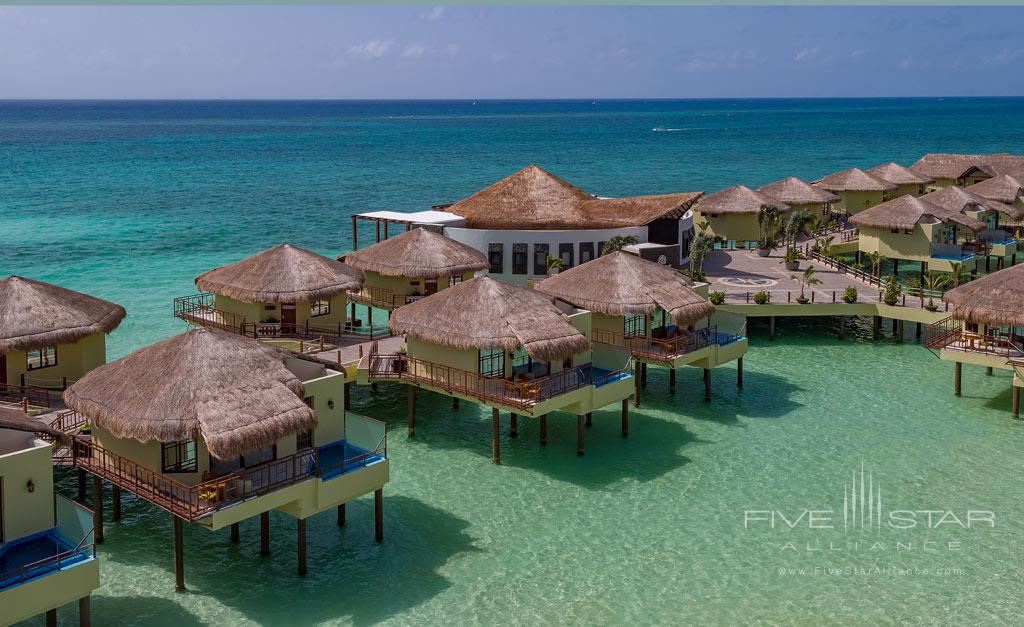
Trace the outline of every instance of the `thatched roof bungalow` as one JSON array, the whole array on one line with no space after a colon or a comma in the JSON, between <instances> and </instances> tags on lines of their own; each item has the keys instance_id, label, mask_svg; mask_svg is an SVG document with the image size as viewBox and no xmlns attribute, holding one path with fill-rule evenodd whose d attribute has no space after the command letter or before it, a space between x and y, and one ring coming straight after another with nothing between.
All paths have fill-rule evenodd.
<instances>
[{"instance_id":1,"label":"thatched roof bungalow","mask_svg":"<svg viewBox=\"0 0 1024 627\"><path fill-rule=\"evenodd\" d=\"M917 196L923 195L927 190L928 185L934 183L934 179L916 172L908 168L893 162L889 162L867 170L866 173L879 179L896 185L897 189L892 196L910 194Z\"/></svg>"},{"instance_id":2,"label":"thatched roof bungalow","mask_svg":"<svg viewBox=\"0 0 1024 627\"><path fill-rule=\"evenodd\" d=\"M0 384L26 384L60 388L64 379L73 380L105 361L105 334L115 329L125 317L126 311L122 306L85 294L50 284L18 276L11 276L0 282Z\"/></svg>"},{"instance_id":3,"label":"thatched roof bungalow","mask_svg":"<svg viewBox=\"0 0 1024 627\"><path fill-rule=\"evenodd\" d=\"M910 167L914 171L934 179L934 186L940 188L954 185L969 186L986 179L1003 174L1011 174L1024 170L1024 156L1005 153L982 154L931 153L925 155Z\"/></svg>"},{"instance_id":4,"label":"thatched roof bungalow","mask_svg":"<svg viewBox=\"0 0 1024 627\"><path fill-rule=\"evenodd\" d=\"M850 222L860 227L869 227L894 230L912 230L918 225L939 222L953 222L977 233L985 228L985 224L977 219L932 203L925 198L916 197L908 194L886 202L861 212L851 217Z\"/></svg>"},{"instance_id":5,"label":"thatched roof bungalow","mask_svg":"<svg viewBox=\"0 0 1024 627\"><path fill-rule=\"evenodd\" d=\"M972 192L989 200L1024 209L1024 173L1020 176L1013 176L1005 174L995 176L965 188L965 191Z\"/></svg>"},{"instance_id":6,"label":"thatched roof bungalow","mask_svg":"<svg viewBox=\"0 0 1024 627\"><path fill-rule=\"evenodd\" d=\"M0 406L0 430L4 429L36 434L57 440L66 440L67 436L63 433L51 427L45 423L37 419L31 417L18 409L2 406Z\"/></svg>"},{"instance_id":7,"label":"thatched roof bungalow","mask_svg":"<svg viewBox=\"0 0 1024 627\"><path fill-rule=\"evenodd\" d=\"M695 223L708 235L726 241L726 247L740 247L755 248L759 237L758 214L763 206L774 206L783 214L790 210L790 206L763 192L754 190L742 185L735 185L703 197L696 205L694 211Z\"/></svg>"},{"instance_id":8,"label":"thatched roof bungalow","mask_svg":"<svg viewBox=\"0 0 1024 627\"><path fill-rule=\"evenodd\" d=\"M832 192L841 197L835 208L853 214L886 201L898 190L898 186L869 174L858 168L850 168L825 177L813 183L815 187Z\"/></svg>"},{"instance_id":9,"label":"thatched roof bungalow","mask_svg":"<svg viewBox=\"0 0 1024 627\"><path fill-rule=\"evenodd\" d=\"M823 189L817 188L798 178L790 176L760 187L757 191L771 198L777 203L788 205L795 210L827 210L831 204L839 201L840 197L835 194Z\"/></svg>"},{"instance_id":10,"label":"thatched roof bungalow","mask_svg":"<svg viewBox=\"0 0 1024 627\"><path fill-rule=\"evenodd\" d=\"M964 284L949 291L943 296L943 300L951 304L953 317L966 322L997 328L1002 327L1024 327L1024 264L1000 270Z\"/></svg>"}]
</instances>

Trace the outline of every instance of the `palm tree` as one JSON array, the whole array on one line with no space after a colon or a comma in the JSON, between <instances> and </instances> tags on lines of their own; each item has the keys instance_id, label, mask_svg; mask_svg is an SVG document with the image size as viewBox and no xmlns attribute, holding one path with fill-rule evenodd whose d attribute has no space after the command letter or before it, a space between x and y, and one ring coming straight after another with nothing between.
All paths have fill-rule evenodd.
<instances>
[{"instance_id":1,"label":"palm tree","mask_svg":"<svg viewBox=\"0 0 1024 627\"><path fill-rule=\"evenodd\" d=\"M814 218L809 210L804 209L790 214L783 230L784 239L788 242L791 247L795 246L797 237L803 230Z\"/></svg>"},{"instance_id":2,"label":"palm tree","mask_svg":"<svg viewBox=\"0 0 1024 627\"><path fill-rule=\"evenodd\" d=\"M953 283L953 287L957 287L965 282L964 279L967 272L962 263L958 262L951 262L951 271L948 279Z\"/></svg>"},{"instance_id":3,"label":"palm tree","mask_svg":"<svg viewBox=\"0 0 1024 627\"><path fill-rule=\"evenodd\" d=\"M619 235L611 237L608 241L606 241L601 251L602 256L621 250L628 245L638 244L640 240L635 236L617 236Z\"/></svg>"},{"instance_id":4,"label":"palm tree","mask_svg":"<svg viewBox=\"0 0 1024 627\"><path fill-rule=\"evenodd\" d=\"M907 279L906 284L906 292L910 295L919 295L921 307L924 308L925 304L925 297L923 285L921 279L915 275Z\"/></svg>"},{"instance_id":5,"label":"palm tree","mask_svg":"<svg viewBox=\"0 0 1024 627\"><path fill-rule=\"evenodd\" d=\"M886 257L877 252L871 252L866 255L872 267L874 275L880 277L881 275L881 266L887 259Z\"/></svg>"},{"instance_id":6,"label":"palm tree","mask_svg":"<svg viewBox=\"0 0 1024 627\"><path fill-rule=\"evenodd\" d=\"M564 268L564 263L561 258L555 257L548 255L546 260L546 264L547 270L548 275L554 274L553 270L557 270L559 271Z\"/></svg>"},{"instance_id":7,"label":"palm tree","mask_svg":"<svg viewBox=\"0 0 1024 627\"><path fill-rule=\"evenodd\" d=\"M951 275L934 271L929 271L924 277L921 282L924 288L930 292L928 304L929 309L935 308L933 296L937 292L941 292L947 289L952 281ZM922 307L926 306L922 301Z\"/></svg>"},{"instance_id":8,"label":"palm tree","mask_svg":"<svg viewBox=\"0 0 1024 627\"><path fill-rule=\"evenodd\" d=\"M757 216L759 231L758 247L769 251L778 245L778 239L782 229L780 222L780 211L778 207L770 204L764 204L760 206Z\"/></svg>"},{"instance_id":9,"label":"palm tree","mask_svg":"<svg viewBox=\"0 0 1024 627\"><path fill-rule=\"evenodd\" d=\"M690 257L691 277L694 270L699 275L703 275L703 263L714 247L714 239L704 234L698 234L692 241L690 251Z\"/></svg>"},{"instance_id":10,"label":"palm tree","mask_svg":"<svg viewBox=\"0 0 1024 627\"><path fill-rule=\"evenodd\" d=\"M809 266L803 270L802 275L790 275L790 280L799 281L800 285L800 295L797 300L802 304L807 302L808 300L805 296L805 287L819 284L822 282L814 276L816 271L813 266Z\"/></svg>"}]
</instances>

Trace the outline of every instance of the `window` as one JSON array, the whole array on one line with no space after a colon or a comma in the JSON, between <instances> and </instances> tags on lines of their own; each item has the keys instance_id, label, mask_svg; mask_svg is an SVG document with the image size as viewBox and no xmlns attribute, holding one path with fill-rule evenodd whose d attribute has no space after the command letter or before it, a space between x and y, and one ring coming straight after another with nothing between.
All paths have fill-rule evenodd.
<instances>
[{"instance_id":1,"label":"window","mask_svg":"<svg viewBox=\"0 0 1024 627\"><path fill-rule=\"evenodd\" d=\"M573 266L574 256L573 243L559 243L559 257L561 260L563 265L563 269L568 269Z\"/></svg>"},{"instance_id":2,"label":"window","mask_svg":"<svg viewBox=\"0 0 1024 627\"><path fill-rule=\"evenodd\" d=\"M296 440L296 444L297 450L302 450L311 449L313 446L313 430L308 430L297 433Z\"/></svg>"},{"instance_id":3,"label":"window","mask_svg":"<svg viewBox=\"0 0 1024 627\"><path fill-rule=\"evenodd\" d=\"M600 241L598 242L597 243L597 255L601 257L604 253L604 249L606 242L604 241Z\"/></svg>"},{"instance_id":4,"label":"window","mask_svg":"<svg viewBox=\"0 0 1024 627\"><path fill-rule=\"evenodd\" d=\"M642 336L646 335L646 316L642 314L635 314L624 317L624 334L627 336Z\"/></svg>"},{"instance_id":5,"label":"window","mask_svg":"<svg viewBox=\"0 0 1024 627\"><path fill-rule=\"evenodd\" d=\"M448 281L449 287L453 286L456 284L463 282L463 275L454 275L449 277Z\"/></svg>"},{"instance_id":6,"label":"window","mask_svg":"<svg viewBox=\"0 0 1024 627\"><path fill-rule=\"evenodd\" d=\"M316 301L312 301L310 307L310 317L316 317L330 314L330 301L326 300L318 300Z\"/></svg>"},{"instance_id":7,"label":"window","mask_svg":"<svg viewBox=\"0 0 1024 627\"><path fill-rule=\"evenodd\" d=\"M269 303L264 305L264 310L269 311L275 311L277 307L275 303Z\"/></svg>"},{"instance_id":8,"label":"window","mask_svg":"<svg viewBox=\"0 0 1024 627\"><path fill-rule=\"evenodd\" d=\"M305 404L311 409L315 409L314 402L315 404L315 397L311 396L308 396L303 399Z\"/></svg>"},{"instance_id":9,"label":"window","mask_svg":"<svg viewBox=\"0 0 1024 627\"><path fill-rule=\"evenodd\" d=\"M547 258L549 254L549 244L534 244L533 249L534 253L534 274L544 276L547 272Z\"/></svg>"},{"instance_id":10,"label":"window","mask_svg":"<svg viewBox=\"0 0 1024 627\"><path fill-rule=\"evenodd\" d=\"M890 232L893 233L899 233L899 228L897 227L890 227Z\"/></svg>"},{"instance_id":11,"label":"window","mask_svg":"<svg viewBox=\"0 0 1024 627\"><path fill-rule=\"evenodd\" d=\"M528 274L528 245L524 243L517 243L513 244L512 261L512 274Z\"/></svg>"},{"instance_id":12,"label":"window","mask_svg":"<svg viewBox=\"0 0 1024 627\"><path fill-rule=\"evenodd\" d=\"M999 224L998 213L994 212L991 212L986 215L986 228L992 230L999 228Z\"/></svg>"},{"instance_id":13,"label":"window","mask_svg":"<svg viewBox=\"0 0 1024 627\"><path fill-rule=\"evenodd\" d=\"M162 443L162 471L165 473L188 472L197 472L197 454L196 445L194 440L185 440L166 443Z\"/></svg>"},{"instance_id":14,"label":"window","mask_svg":"<svg viewBox=\"0 0 1024 627\"><path fill-rule=\"evenodd\" d=\"M488 255L490 267L489 268L489 272L493 274L500 274L504 272L503 248L503 244L499 243L488 243L488 249L489 253Z\"/></svg>"},{"instance_id":15,"label":"window","mask_svg":"<svg viewBox=\"0 0 1024 627\"><path fill-rule=\"evenodd\" d=\"M53 366L57 365L57 356L55 347L41 347L43 348L34 349L27 352L27 370L34 370Z\"/></svg>"},{"instance_id":16,"label":"window","mask_svg":"<svg viewBox=\"0 0 1024 627\"><path fill-rule=\"evenodd\" d=\"M594 259L594 242L586 242L580 243L579 247L580 263L582 264Z\"/></svg>"},{"instance_id":17,"label":"window","mask_svg":"<svg viewBox=\"0 0 1024 627\"><path fill-rule=\"evenodd\" d=\"M504 377L504 364L505 354L503 349L499 348L495 349L485 349L479 351L479 374L491 377Z\"/></svg>"}]
</instances>

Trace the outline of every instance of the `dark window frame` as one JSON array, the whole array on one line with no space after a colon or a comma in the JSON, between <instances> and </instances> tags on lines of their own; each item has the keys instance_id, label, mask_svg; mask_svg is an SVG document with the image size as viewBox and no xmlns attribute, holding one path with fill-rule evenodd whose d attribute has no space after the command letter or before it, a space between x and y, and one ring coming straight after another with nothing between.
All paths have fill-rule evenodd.
<instances>
[{"instance_id":1,"label":"dark window frame","mask_svg":"<svg viewBox=\"0 0 1024 627\"><path fill-rule=\"evenodd\" d=\"M533 246L533 256L534 274L537 275L542 276L547 274L547 259L550 253L550 246L546 243L535 243ZM538 255L543 254L543 259L538 259Z\"/></svg>"},{"instance_id":2,"label":"dark window frame","mask_svg":"<svg viewBox=\"0 0 1024 627\"><path fill-rule=\"evenodd\" d=\"M642 314L624 315L623 324L623 332L626 337L639 337L646 336L647 330L647 326L646 315Z\"/></svg>"},{"instance_id":3,"label":"dark window frame","mask_svg":"<svg viewBox=\"0 0 1024 627\"><path fill-rule=\"evenodd\" d=\"M328 315L331 313L331 307L330 300L324 299L310 301L310 317L318 317Z\"/></svg>"},{"instance_id":4,"label":"dark window frame","mask_svg":"<svg viewBox=\"0 0 1024 627\"><path fill-rule=\"evenodd\" d=\"M500 348L495 349L480 349L478 352L478 373L483 376L492 377L503 378L505 374L505 351Z\"/></svg>"},{"instance_id":5,"label":"dark window frame","mask_svg":"<svg viewBox=\"0 0 1024 627\"><path fill-rule=\"evenodd\" d=\"M185 473L198 471L198 447L195 440L189 440L161 443L161 467L163 473ZM168 462L169 452L174 457ZM189 448L191 448L191 458L189 454Z\"/></svg>"},{"instance_id":6,"label":"dark window frame","mask_svg":"<svg viewBox=\"0 0 1024 627\"><path fill-rule=\"evenodd\" d=\"M563 262L563 269L568 269L574 267L575 253L575 247L573 243L567 243L563 242L558 244L558 258ZM568 263L565 262L565 254L568 254Z\"/></svg>"},{"instance_id":7,"label":"dark window frame","mask_svg":"<svg viewBox=\"0 0 1024 627\"><path fill-rule=\"evenodd\" d=\"M305 431L301 431L296 434L296 451L311 449L314 447L314 430L307 430Z\"/></svg>"},{"instance_id":8,"label":"dark window frame","mask_svg":"<svg viewBox=\"0 0 1024 627\"><path fill-rule=\"evenodd\" d=\"M33 349L26 351L26 371L32 371L53 367L58 365L58 357L56 344L52 346L46 346ZM39 353L38 361L40 365L32 365L32 353ZM52 362L48 356L52 351Z\"/></svg>"},{"instance_id":9,"label":"dark window frame","mask_svg":"<svg viewBox=\"0 0 1024 627\"><path fill-rule=\"evenodd\" d=\"M512 243L512 274L520 275L524 275L528 274L529 264L529 259L528 244L524 243ZM516 262L521 258L521 263Z\"/></svg>"},{"instance_id":10,"label":"dark window frame","mask_svg":"<svg viewBox=\"0 0 1024 627\"><path fill-rule=\"evenodd\" d=\"M488 243L488 251L489 273L494 274L504 274L504 244L500 243Z\"/></svg>"},{"instance_id":11,"label":"dark window frame","mask_svg":"<svg viewBox=\"0 0 1024 627\"><path fill-rule=\"evenodd\" d=\"M594 242L581 242L579 245L579 261L581 265L596 258L594 248ZM585 253L589 253L589 258L585 258Z\"/></svg>"}]
</instances>

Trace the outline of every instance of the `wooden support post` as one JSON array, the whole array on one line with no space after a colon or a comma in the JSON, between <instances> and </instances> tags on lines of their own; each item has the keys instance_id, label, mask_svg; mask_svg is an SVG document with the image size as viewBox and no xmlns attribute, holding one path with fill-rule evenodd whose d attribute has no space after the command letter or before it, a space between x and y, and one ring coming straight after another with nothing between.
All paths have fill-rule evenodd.
<instances>
[{"instance_id":1,"label":"wooden support post","mask_svg":"<svg viewBox=\"0 0 1024 627\"><path fill-rule=\"evenodd\" d=\"M542 415L539 419L539 442L541 446L546 446L547 442L547 415Z\"/></svg>"},{"instance_id":2,"label":"wooden support post","mask_svg":"<svg viewBox=\"0 0 1024 627\"><path fill-rule=\"evenodd\" d=\"M629 404L628 399L622 399L621 418L621 437L625 438L628 437L628 420Z\"/></svg>"},{"instance_id":3,"label":"wooden support post","mask_svg":"<svg viewBox=\"0 0 1024 627\"><path fill-rule=\"evenodd\" d=\"M93 491L92 503L93 507L94 540L97 545L103 543L103 500L102 479L97 475L93 475L92 487Z\"/></svg>"},{"instance_id":4,"label":"wooden support post","mask_svg":"<svg viewBox=\"0 0 1024 627\"><path fill-rule=\"evenodd\" d=\"M370 385L370 387L372 392L377 392L378 390L378 383L373 381Z\"/></svg>"},{"instance_id":5,"label":"wooden support post","mask_svg":"<svg viewBox=\"0 0 1024 627\"><path fill-rule=\"evenodd\" d=\"M239 543L240 539L240 526L238 522L230 524L230 541L235 544Z\"/></svg>"},{"instance_id":6,"label":"wooden support post","mask_svg":"<svg viewBox=\"0 0 1024 627\"><path fill-rule=\"evenodd\" d=\"M260 556L270 556L270 512L262 512L260 515Z\"/></svg>"},{"instance_id":7,"label":"wooden support post","mask_svg":"<svg viewBox=\"0 0 1024 627\"><path fill-rule=\"evenodd\" d=\"M918 322L916 324L915 335L916 339L920 339L920 338L922 334L922 323Z\"/></svg>"},{"instance_id":8,"label":"wooden support post","mask_svg":"<svg viewBox=\"0 0 1024 627\"><path fill-rule=\"evenodd\" d=\"M91 627L91 596L88 595L79 599L79 623L80 627Z\"/></svg>"},{"instance_id":9,"label":"wooden support post","mask_svg":"<svg viewBox=\"0 0 1024 627\"><path fill-rule=\"evenodd\" d=\"M354 216L352 216L352 233L353 251L358 250L357 222L357 218Z\"/></svg>"},{"instance_id":10,"label":"wooden support post","mask_svg":"<svg viewBox=\"0 0 1024 627\"><path fill-rule=\"evenodd\" d=\"M896 328L896 338L897 342L901 343L904 341L905 327L905 321L901 320L894 320L894 324Z\"/></svg>"},{"instance_id":11,"label":"wooden support post","mask_svg":"<svg viewBox=\"0 0 1024 627\"><path fill-rule=\"evenodd\" d=\"M985 268L986 272L990 272L990 260L991 256L987 255L985 257Z\"/></svg>"},{"instance_id":12,"label":"wooden support post","mask_svg":"<svg viewBox=\"0 0 1024 627\"><path fill-rule=\"evenodd\" d=\"M343 405L345 410L351 410L351 382L346 382L344 385L344 401Z\"/></svg>"},{"instance_id":13,"label":"wooden support post","mask_svg":"<svg viewBox=\"0 0 1024 627\"><path fill-rule=\"evenodd\" d=\"M669 369L669 379L668 388L670 394L674 394L676 389L676 370L674 367Z\"/></svg>"},{"instance_id":14,"label":"wooden support post","mask_svg":"<svg viewBox=\"0 0 1024 627\"><path fill-rule=\"evenodd\" d=\"M356 320L356 303L354 302L352 303L351 304L350 310L351 314L350 317L351 323L354 328L354 324Z\"/></svg>"},{"instance_id":15,"label":"wooden support post","mask_svg":"<svg viewBox=\"0 0 1024 627\"><path fill-rule=\"evenodd\" d=\"M641 363L640 378L640 384L642 388L646 389L647 383L647 363Z\"/></svg>"},{"instance_id":16,"label":"wooden support post","mask_svg":"<svg viewBox=\"0 0 1024 627\"><path fill-rule=\"evenodd\" d=\"M297 518L297 571L300 576L305 576L307 573L307 562L306 519L302 518Z\"/></svg>"},{"instance_id":17,"label":"wooden support post","mask_svg":"<svg viewBox=\"0 0 1024 627\"><path fill-rule=\"evenodd\" d=\"M416 387L412 385L407 385L407 432L409 437L415 436L415 419Z\"/></svg>"},{"instance_id":18,"label":"wooden support post","mask_svg":"<svg viewBox=\"0 0 1024 627\"><path fill-rule=\"evenodd\" d=\"M577 456L583 456L584 452L584 443L585 417L582 415L577 415Z\"/></svg>"},{"instance_id":19,"label":"wooden support post","mask_svg":"<svg viewBox=\"0 0 1024 627\"><path fill-rule=\"evenodd\" d=\"M452 399L452 406L453 410L455 410L459 409L459 398L453 396Z\"/></svg>"},{"instance_id":20,"label":"wooden support post","mask_svg":"<svg viewBox=\"0 0 1024 627\"><path fill-rule=\"evenodd\" d=\"M492 408L492 461L495 465L500 463L500 414L498 408Z\"/></svg>"},{"instance_id":21,"label":"wooden support post","mask_svg":"<svg viewBox=\"0 0 1024 627\"><path fill-rule=\"evenodd\" d=\"M770 341L775 339L775 316L769 316L769 339Z\"/></svg>"},{"instance_id":22,"label":"wooden support post","mask_svg":"<svg viewBox=\"0 0 1024 627\"><path fill-rule=\"evenodd\" d=\"M899 259L894 259L893 262L893 274L898 280L899 270Z\"/></svg>"},{"instance_id":23,"label":"wooden support post","mask_svg":"<svg viewBox=\"0 0 1024 627\"><path fill-rule=\"evenodd\" d=\"M46 610L45 617L46 627L57 627L57 614L56 609Z\"/></svg>"},{"instance_id":24,"label":"wooden support post","mask_svg":"<svg viewBox=\"0 0 1024 627\"><path fill-rule=\"evenodd\" d=\"M846 337L846 316L839 316L839 339L843 341Z\"/></svg>"},{"instance_id":25,"label":"wooden support post","mask_svg":"<svg viewBox=\"0 0 1024 627\"><path fill-rule=\"evenodd\" d=\"M586 420L585 424L588 428L592 426L592 413L588 412L586 415Z\"/></svg>"},{"instance_id":26,"label":"wooden support post","mask_svg":"<svg viewBox=\"0 0 1024 627\"><path fill-rule=\"evenodd\" d=\"M175 584L176 591L184 591L185 587L183 558L183 522L181 518L173 515L173 541Z\"/></svg>"},{"instance_id":27,"label":"wooden support post","mask_svg":"<svg viewBox=\"0 0 1024 627\"><path fill-rule=\"evenodd\" d=\"M638 408L640 407L640 380L641 362L637 361L634 364L634 406Z\"/></svg>"},{"instance_id":28,"label":"wooden support post","mask_svg":"<svg viewBox=\"0 0 1024 627\"><path fill-rule=\"evenodd\" d=\"M87 497L87 478L86 471L80 468L77 469L78 487L78 500L84 502Z\"/></svg>"},{"instance_id":29,"label":"wooden support post","mask_svg":"<svg viewBox=\"0 0 1024 627\"><path fill-rule=\"evenodd\" d=\"M962 362L955 362L954 394L957 396L961 396L962 365Z\"/></svg>"},{"instance_id":30,"label":"wooden support post","mask_svg":"<svg viewBox=\"0 0 1024 627\"><path fill-rule=\"evenodd\" d=\"M704 368L704 386L705 390L704 399L706 403L711 400L711 368Z\"/></svg>"},{"instance_id":31,"label":"wooden support post","mask_svg":"<svg viewBox=\"0 0 1024 627\"><path fill-rule=\"evenodd\" d=\"M380 241L380 222L378 221L376 222L375 223L375 243L379 243Z\"/></svg>"},{"instance_id":32,"label":"wooden support post","mask_svg":"<svg viewBox=\"0 0 1024 627\"><path fill-rule=\"evenodd\" d=\"M383 541L384 533L383 508L383 489L377 489L374 494L375 529L375 541L379 543Z\"/></svg>"},{"instance_id":33,"label":"wooden support post","mask_svg":"<svg viewBox=\"0 0 1024 627\"><path fill-rule=\"evenodd\" d=\"M737 363L737 387L742 389L743 385L743 357L739 357Z\"/></svg>"},{"instance_id":34,"label":"wooden support post","mask_svg":"<svg viewBox=\"0 0 1024 627\"><path fill-rule=\"evenodd\" d=\"M993 374L993 369L991 366L986 368L986 375L988 376L992 376Z\"/></svg>"},{"instance_id":35,"label":"wooden support post","mask_svg":"<svg viewBox=\"0 0 1024 627\"><path fill-rule=\"evenodd\" d=\"M878 339L880 335L881 323L881 317L876 315L873 318L873 322L872 333L873 339Z\"/></svg>"},{"instance_id":36,"label":"wooden support post","mask_svg":"<svg viewBox=\"0 0 1024 627\"><path fill-rule=\"evenodd\" d=\"M515 413L511 413L510 418L510 428L509 437L517 437L518 433L518 415Z\"/></svg>"},{"instance_id":37,"label":"wooden support post","mask_svg":"<svg viewBox=\"0 0 1024 627\"><path fill-rule=\"evenodd\" d=\"M121 509L121 491L120 487L116 485L112 485L112 521L120 521L122 516Z\"/></svg>"},{"instance_id":38,"label":"wooden support post","mask_svg":"<svg viewBox=\"0 0 1024 627\"><path fill-rule=\"evenodd\" d=\"M346 523L346 504L342 503L337 506L337 526L344 527Z\"/></svg>"},{"instance_id":39,"label":"wooden support post","mask_svg":"<svg viewBox=\"0 0 1024 627\"><path fill-rule=\"evenodd\" d=\"M1021 388L1013 385L1012 390L1012 417L1015 419L1019 419L1020 401L1020 394Z\"/></svg>"}]
</instances>

